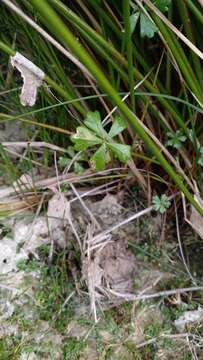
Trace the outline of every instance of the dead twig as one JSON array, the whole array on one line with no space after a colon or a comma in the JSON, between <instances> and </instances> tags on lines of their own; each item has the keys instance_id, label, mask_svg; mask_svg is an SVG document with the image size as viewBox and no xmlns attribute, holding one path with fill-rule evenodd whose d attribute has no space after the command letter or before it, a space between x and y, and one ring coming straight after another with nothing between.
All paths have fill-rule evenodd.
<instances>
[{"instance_id":1,"label":"dead twig","mask_svg":"<svg viewBox=\"0 0 203 360\"><path fill-rule=\"evenodd\" d=\"M12 142L9 141L5 142L1 142L2 146L7 147L15 147L15 146L23 148L31 147L38 148L44 148L44 147L54 151L65 152L67 152L67 150L63 148L46 142L34 141L18 141Z\"/></svg>"},{"instance_id":2,"label":"dead twig","mask_svg":"<svg viewBox=\"0 0 203 360\"><path fill-rule=\"evenodd\" d=\"M186 292L194 292L201 291L203 290L203 286L199 287L180 288L172 290L167 290L158 292L151 294L142 294L144 295L137 294L139 295L131 294L125 293L127 294L125 294L117 292L111 289L108 289L109 292L114 295L118 297L123 298L127 301L146 300L155 298L160 297L167 297L173 295L182 294Z\"/></svg>"},{"instance_id":3,"label":"dead twig","mask_svg":"<svg viewBox=\"0 0 203 360\"><path fill-rule=\"evenodd\" d=\"M185 257L183 251L180 235L179 226L178 216L177 212L177 208L175 198L174 201L175 214L176 224L176 229L178 242L181 256L184 266L190 278L195 285L196 285L196 282L190 271L186 262Z\"/></svg>"},{"instance_id":4,"label":"dead twig","mask_svg":"<svg viewBox=\"0 0 203 360\"><path fill-rule=\"evenodd\" d=\"M94 223L99 230L101 229L101 226L100 225L92 213L86 205L82 199L80 195L76 189L73 184L70 184L70 186L74 193L77 197L82 206L85 210L89 216L90 218Z\"/></svg>"}]
</instances>

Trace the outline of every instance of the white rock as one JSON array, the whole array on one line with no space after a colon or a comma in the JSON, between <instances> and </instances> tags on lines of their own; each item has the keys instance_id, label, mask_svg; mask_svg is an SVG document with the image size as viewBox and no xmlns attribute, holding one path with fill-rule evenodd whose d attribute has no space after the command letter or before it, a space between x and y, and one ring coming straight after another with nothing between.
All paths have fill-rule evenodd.
<instances>
[{"instance_id":1,"label":"white rock","mask_svg":"<svg viewBox=\"0 0 203 360\"><path fill-rule=\"evenodd\" d=\"M203 321L203 309L199 308L198 310L185 311L183 315L182 315L177 319L174 322L175 327L180 331L184 331L187 324L191 323L195 323Z\"/></svg>"}]
</instances>

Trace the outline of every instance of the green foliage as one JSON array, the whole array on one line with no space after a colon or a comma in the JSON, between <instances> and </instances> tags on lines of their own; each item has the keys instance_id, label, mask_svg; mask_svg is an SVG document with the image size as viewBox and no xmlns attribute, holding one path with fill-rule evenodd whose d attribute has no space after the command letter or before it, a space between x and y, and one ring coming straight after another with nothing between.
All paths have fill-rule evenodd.
<instances>
[{"instance_id":1,"label":"green foliage","mask_svg":"<svg viewBox=\"0 0 203 360\"><path fill-rule=\"evenodd\" d=\"M17 267L18 269L29 273L29 272L36 271L38 268L39 270L39 263L38 261L34 259L35 260L28 260L30 261L24 260L19 260L17 263Z\"/></svg>"},{"instance_id":2,"label":"green foliage","mask_svg":"<svg viewBox=\"0 0 203 360\"><path fill-rule=\"evenodd\" d=\"M168 132L167 134L168 138L167 145L172 147L178 150L182 147L183 143L185 142L187 138L183 133L181 130L177 130L176 133L172 133Z\"/></svg>"},{"instance_id":3,"label":"green foliage","mask_svg":"<svg viewBox=\"0 0 203 360\"><path fill-rule=\"evenodd\" d=\"M152 201L152 203L153 209L161 214L162 214L170 207L171 203L167 196L164 194L163 193L160 197L157 195L153 196Z\"/></svg>"},{"instance_id":4,"label":"green foliage","mask_svg":"<svg viewBox=\"0 0 203 360\"><path fill-rule=\"evenodd\" d=\"M86 346L86 341L82 338L81 337L78 341L76 338L72 337L69 337L65 342L63 347L62 360L78 360L82 351L83 351Z\"/></svg>"},{"instance_id":5,"label":"green foliage","mask_svg":"<svg viewBox=\"0 0 203 360\"><path fill-rule=\"evenodd\" d=\"M203 146L201 146L199 150L199 154L198 161L197 161L200 166L203 167Z\"/></svg>"},{"instance_id":6,"label":"green foliage","mask_svg":"<svg viewBox=\"0 0 203 360\"><path fill-rule=\"evenodd\" d=\"M157 26L148 18L145 14L141 13L140 18L140 34L142 38L146 37L151 38L153 38L155 34L158 30Z\"/></svg>"},{"instance_id":7,"label":"green foliage","mask_svg":"<svg viewBox=\"0 0 203 360\"><path fill-rule=\"evenodd\" d=\"M86 119L84 121L84 126L77 127L77 132L70 138L75 145L75 149L78 151L83 151L88 149L96 145L101 145L97 150L90 158L91 163L94 168L99 171L103 170L107 164L111 161L112 155L117 158L122 162L126 163L131 157L131 148L129 145L121 144L113 139L122 132L127 127L125 123L121 117L116 117L110 129L109 133L107 133L102 124L100 114L98 111L93 112L88 112Z\"/></svg>"},{"instance_id":8,"label":"green foliage","mask_svg":"<svg viewBox=\"0 0 203 360\"><path fill-rule=\"evenodd\" d=\"M79 151L85 150L92 146L101 144L103 140L98 137L91 131L85 127L80 126L80 127L77 128L77 130L76 134L71 137L71 139L75 144L75 148L78 152Z\"/></svg>"},{"instance_id":9,"label":"green foliage","mask_svg":"<svg viewBox=\"0 0 203 360\"><path fill-rule=\"evenodd\" d=\"M130 17L131 33L133 33L135 29L139 19L140 14L138 10L137 12L133 13Z\"/></svg>"},{"instance_id":10,"label":"green foliage","mask_svg":"<svg viewBox=\"0 0 203 360\"><path fill-rule=\"evenodd\" d=\"M155 322L151 324L145 329L145 334L147 338L152 337L150 338L157 337L161 332L162 330L163 332L163 324L160 322Z\"/></svg>"},{"instance_id":11,"label":"green foliage","mask_svg":"<svg viewBox=\"0 0 203 360\"><path fill-rule=\"evenodd\" d=\"M143 39L144 37L153 38L155 34L158 30L157 26L142 12L141 11L137 11L131 15L130 18L131 27L131 31L133 34L139 19L140 25L140 35Z\"/></svg>"},{"instance_id":12,"label":"green foliage","mask_svg":"<svg viewBox=\"0 0 203 360\"><path fill-rule=\"evenodd\" d=\"M39 307L39 315L42 320L50 321L54 327L62 332L67 325L69 319L73 314L73 304L70 300L68 308L63 308L62 306L69 293L73 290L73 285L71 281L68 281L66 271L62 266L54 264L53 263L51 267L41 266L40 271L40 280L37 286L35 294L36 300Z\"/></svg>"},{"instance_id":13,"label":"green foliage","mask_svg":"<svg viewBox=\"0 0 203 360\"><path fill-rule=\"evenodd\" d=\"M36 306L36 310L40 320L49 321L51 326L62 332L67 325L69 320L73 315L74 304L70 299L68 307L63 307L64 302L73 289L74 285L71 278L69 280L67 273L67 264L65 258L65 254L61 253L56 255L51 266L46 265L41 261L36 261L35 259L26 261L19 261L17 265L18 269L26 272L27 273L37 271L38 275L38 281L33 289L35 290L34 294ZM39 249L40 258L47 258L50 249L45 246ZM16 316L20 317L16 312Z\"/></svg>"},{"instance_id":14,"label":"green foliage","mask_svg":"<svg viewBox=\"0 0 203 360\"><path fill-rule=\"evenodd\" d=\"M140 25L140 35L142 38L147 37L150 39L154 37L155 34L158 30L157 26L154 23L145 13L136 6L133 6L134 12L133 13L130 17L131 33L133 33L137 25L139 19ZM168 11L169 7L171 3L171 0L155 0L154 4L160 11L164 12Z\"/></svg>"},{"instance_id":15,"label":"green foliage","mask_svg":"<svg viewBox=\"0 0 203 360\"><path fill-rule=\"evenodd\" d=\"M20 356L21 344L21 339L17 336L7 336L9 337L4 337L0 339L0 360L18 360Z\"/></svg>"}]
</instances>

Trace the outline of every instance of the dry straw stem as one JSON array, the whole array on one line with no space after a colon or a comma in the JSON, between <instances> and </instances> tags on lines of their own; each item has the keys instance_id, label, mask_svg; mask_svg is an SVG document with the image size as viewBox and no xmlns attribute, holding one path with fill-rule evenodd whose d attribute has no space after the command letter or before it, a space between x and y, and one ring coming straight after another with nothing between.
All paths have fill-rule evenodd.
<instances>
[{"instance_id":1,"label":"dry straw stem","mask_svg":"<svg viewBox=\"0 0 203 360\"><path fill-rule=\"evenodd\" d=\"M49 169L49 167L37 161L31 159L25 155L24 154L20 154L17 152L9 148L5 148L5 151L10 154L16 156L14 157L20 158L20 161L26 160L35 165L41 167L45 169Z\"/></svg>"},{"instance_id":2,"label":"dry straw stem","mask_svg":"<svg viewBox=\"0 0 203 360\"><path fill-rule=\"evenodd\" d=\"M92 221L99 230L101 229L101 227L99 223L98 222L95 217L82 199L76 188L75 188L73 184L70 184L70 186L73 192L76 196L84 209L89 216Z\"/></svg>"},{"instance_id":3,"label":"dry straw stem","mask_svg":"<svg viewBox=\"0 0 203 360\"><path fill-rule=\"evenodd\" d=\"M136 177L139 181L144 191L146 192L147 186L147 184L144 177L136 166L133 160L131 159L127 164ZM112 116L114 112L118 110L118 108L116 105L107 115L102 122L104 124L102 125L106 125L110 122L108 121L111 116ZM152 68L140 82L134 86L134 91L139 88L142 84L149 76L152 72L153 69ZM130 96L130 92L129 92L122 98L122 102L123 102Z\"/></svg>"},{"instance_id":4,"label":"dry straw stem","mask_svg":"<svg viewBox=\"0 0 203 360\"><path fill-rule=\"evenodd\" d=\"M110 122L108 121L111 116L112 116L114 112L118 110L118 106L115 106L107 115L103 120L102 123L104 125L106 125ZM151 74L153 70L153 67L145 76L143 79L134 86L134 91L138 89ZM130 96L130 92L129 92L122 98L122 102L123 102Z\"/></svg>"},{"instance_id":5,"label":"dry straw stem","mask_svg":"<svg viewBox=\"0 0 203 360\"><path fill-rule=\"evenodd\" d=\"M143 0L143 1L158 17L174 32L189 48L199 57L203 60L203 54L194 44L177 29L162 13L152 4L150 0ZM202 6L203 2L202 0L199 0L199 1Z\"/></svg>"},{"instance_id":6,"label":"dry straw stem","mask_svg":"<svg viewBox=\"0 0 203 360\"><path fill-rule=\"evenodd\" d=\"M21 116L21 115L14 116L10 116L10 115L4 113L0 113L0 120L3 121L18 120L18 119L23 122L29 124L36 125L36 126L49 129L53 131L68 135L72 135L74 133L66 129L57 127L52 125L47 124L38 122L39 121L34 121L30 119L26 119L22 117Z\"/></svg>"},{"instance_id":7,"label":"dry straw stem","mask_svg":"<svg viewBox=\"0 0 203 360\"><path fill-rule=\"evenodd\" d=\"M136 119L139 124L151 138L158 146L162 151L175 167L178 173L182 175L182 176L185 180L192 190L194 193L195 191L195 189L192 182L191 181L181 167L174 157L173 157L164 145L159 140L148 127L146 127L144 123L143 124L139 118L136 118Z\"/></svg>"},{"instance_id":8,"label":"dry straw stem","mask_svg":"<svg viewBox=\"0 0 203 360\"><path fill-rule=\"evenodd\" d=\"M190 271L185 258L181 241L179 225L177 209L176 202L174 198L174 204L175 214L176 224L177 238L179 246L180 252L184 266L193 284L196 285L196 282Z\"/></svg>"},{"instance_id":9,"label":"dry straw stem","mask_svg":"<svg viewBox=\"0 0 203 360\"><path fill-rule=\"evenodd\" d=\"M14 142L1 142L2 146L10 148L11 147L17 147L15 146L22 148L32 147L35 148L47 148L54 151L65 152L67 152L68 151L64 148L57 146L56 145L45 142L35 141L18 141Z\"/></svg>"},{"instance_id":10,"label":"dry straw stem","mask_svg":"<svg viewBox=\"0 0 203 360\"><path fill-rule=\"evenodd\" d=\"M147 345L149 345L156 342L161 338L166 338L173 339L182 338L186 337L186 338L190 337L194 337L193 334L187 333L182 333L180 334L161 334L157 337L155 337L151 339L144 341L144 342L137 345L136 344L137 349L139 349L146 346Z\"/></svg>"},{"instance_id":11,"label":"dry straw stem","mask_svg":"<svg viewBox=\"0 0 203 360\"><path fill-rule=\"evenodd\" d=\"M92 314L93 314L95 323L97 323L98 322L96 304L96 294L95 285L96 281L95 276L96 272L95 269L95 265L93 261L91 259L91 251L89 245L89 243L87 239L91 238L93 235L93 230L92 226L89 225L87 228L87 232L86 236L84 240L84 248L86 248L87 256L87 279L88 291L90 299L90 306Z\"/></svg>"},{"instance_id":12,"label":"dry straw stem","mask_svg":"<svg viewBox=\"0 0 203 360\"><path fill-rule=\"evenodd\" d=\"M19 210L24 210L29 209L36 206L40 201L42 197L42 195L29 195L24 199L16 200L16 199L0 203L0 212L3 211L15 212Z\"/></svg>"},{"instance_id":13,"label":"dry straw stem","mask_svg":"<svg viewBox=\"0 0 203 360\"><path fill-rule=\"evenodd\" d=\"M196 287L180 288L172 290L168 290L156 292L157 293L148 294L144 294L138 295L126 293L125 294L114 291L115 290L108 289L109 293L110 293L121 298L123 298L127 301L145 300L149 299L153 299L159 297L167 297L172 295L183 294L187 292L193 292L202 291L203 289L203 288L201 285L200 287Z\"/></svg>"},{"instance_id":14,"label":"dry straw stem","mask_svg":"<svg viewBox=\"0 0 203 360\"><path fill-rule=\"evenodd\" d=\"M81 175L75 175L75 173L70 173L62 175L59 175L59 177L52 177L45 179L36 180L34 185L35 189L46 189L57 185L58 181L60 185L65 183L65 184L81 182L91 178L93 180L99 180L104 179L104 177L108 176L114 172L118 172L119 173L118 177L121 178L126 175L127 168L113 168L109 169L93 174L89 171L88 171ZM10 196L17 193L13 187L5 187L7 188L0 189L0 199ZM32 188L28 189L28 187L23 187L22 185L21 190L25 191L25 192L29 190L29 191L33 190ZM120 172L124 172L125 170L125 175Z\"/></svg>"}]
</instances>

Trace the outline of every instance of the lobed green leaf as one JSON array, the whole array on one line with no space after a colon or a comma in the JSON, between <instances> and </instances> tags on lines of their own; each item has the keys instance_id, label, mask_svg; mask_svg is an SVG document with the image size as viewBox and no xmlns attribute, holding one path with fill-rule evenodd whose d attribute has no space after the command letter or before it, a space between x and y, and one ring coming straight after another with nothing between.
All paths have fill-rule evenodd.
<instances>
[{"instance_id":1,"label":"lobed green leaf","mask_svg":"<svg viewBox=\"0 0 203 360\"><path fill-rule=\"evenodd\" d=\"M86 128L81 126L82 127L78 127L77 130L76 134L75 134L71 136L71 140L75 145L75 149L78 151L84 150L95 145L101 144L102 143L102 139L98 138L93 132Z\"/></svg>"},{"instance_id":2,"label":"lobed green leaf","mask_svg":"<svg viewBox=\"0 0 203 360\"><path fill-rule=\"evenodd\" d=\"M93 111L95 112L88 112L85 120L84 123L87 127L100 137L106 137L107 135L107 134L102 125L100 114L98 111Z\"/></svg>"},{"instance_id":3,"label":"lobed green leaf","mask_svg":"<svg viewBox=\"0 0 203 360\"><path fill-rule=\"evenodd\" d=\"M126 163L129 159L130 161L131 155L131 147L128 145L121 144L117 143L107 143L107 146L111 149L114 154L120 161Z\"/></svg>"},{"instance_id":4,"label":"lobed green leaf","mask_svg":"<svg viewBox=\"0 0 203 360\"><path fill-rule=\"evenodd\" d=\"M116 117L115 121L113 123L108 135L112 138L116 136L122 132L123 130L127 128L127 125L125 121L120 117Z\"/></svg>"}]
</instances>

